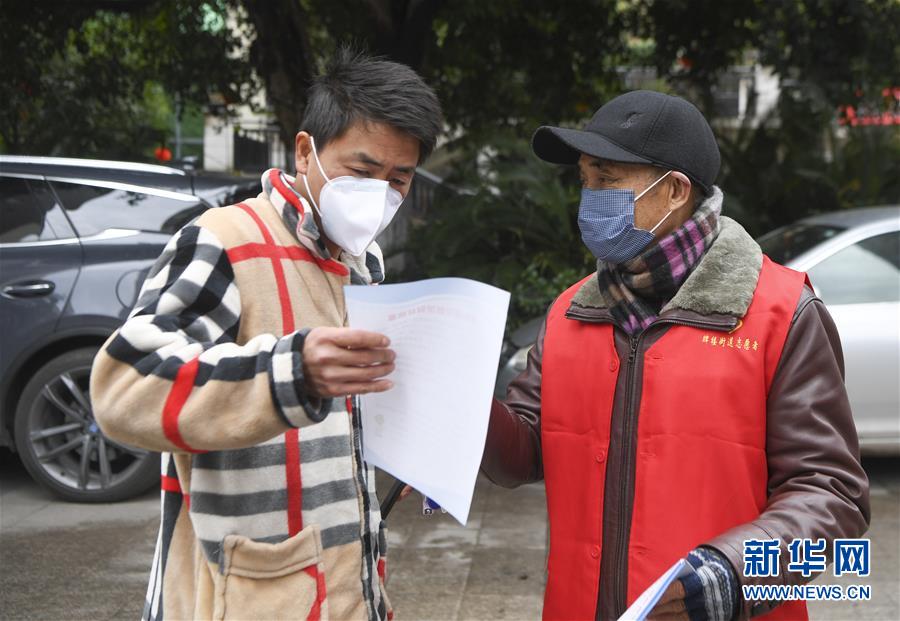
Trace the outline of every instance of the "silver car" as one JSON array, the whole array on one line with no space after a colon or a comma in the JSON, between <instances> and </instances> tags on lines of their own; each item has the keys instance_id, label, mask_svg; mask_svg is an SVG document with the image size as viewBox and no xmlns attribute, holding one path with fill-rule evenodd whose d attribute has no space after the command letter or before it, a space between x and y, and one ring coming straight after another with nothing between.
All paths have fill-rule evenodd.
<instances>
[{"instance_id":1,"label":"silver car","mask_svg":"<svg viewBox=\"0 0 900 621\"><path fill-rule=\"evenodd\" d=\"M758 240L765 253L777 262L808 273L816 293L825 303L837 326L842 342L846 373L846 383L863 454L900 454L900 205L849 210L810 217L772 231ZM510 381L525 368L527 354L539 331L542 319L537 317L508 337L494 395L502 398Z\"/></svg>"},{"instance_id":2,"label":"silver car","mask_svg":"<svg viewBox=\"0 0 900 621\"><path fill-rule=\"evenodd\" d=\"M862 449L865 454L900 454L900 205L849 210L813 216L770 232L758 240L764 251L774 260L794 269L807 272L817 294L825 303L838 328L844 352L847 388Z\"/></svg>"}]
</instances>

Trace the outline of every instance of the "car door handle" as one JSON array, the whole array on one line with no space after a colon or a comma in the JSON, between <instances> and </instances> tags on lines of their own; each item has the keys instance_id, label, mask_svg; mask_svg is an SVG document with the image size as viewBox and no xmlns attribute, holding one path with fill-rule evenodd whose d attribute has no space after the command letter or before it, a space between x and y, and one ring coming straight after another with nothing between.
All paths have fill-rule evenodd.
<instances>
[{"instance_id":1,"label":"car door handle","mask_svg":"<svg viewBox=\"0 0 900 621\"><path fill-rule=\"evenodd\" d=\"M3 287L2 292L5 296L22 298L31 297L38 297L48 295L53 292L55 286L52 282L42 281L31 281L33 282L19 283Z\"/></svg>"}]
</instances>

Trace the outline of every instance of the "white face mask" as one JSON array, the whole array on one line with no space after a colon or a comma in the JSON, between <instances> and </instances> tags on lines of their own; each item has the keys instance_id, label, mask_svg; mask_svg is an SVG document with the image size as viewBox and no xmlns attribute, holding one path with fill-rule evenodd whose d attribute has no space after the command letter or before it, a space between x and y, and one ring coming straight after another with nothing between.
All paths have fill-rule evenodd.
<instances>
[{"instance_id":1,"label":"white face mask","mask_svg":"<svg viewBox=\"0 0 900 621\"><path fill-rule=\"evenodd\" d=\"M389 224L399 209L403 196L386 181L374 179L345 176L329 179L321 165L316 150L313 138L311 136L312 151L317 165L326 183L321 189L318 205L312 196L306 175L302 175L307 194L320 217L324 233L329 239L351 255L357 257L363 255L371 243Z\"/></svg>"}]
</instances>

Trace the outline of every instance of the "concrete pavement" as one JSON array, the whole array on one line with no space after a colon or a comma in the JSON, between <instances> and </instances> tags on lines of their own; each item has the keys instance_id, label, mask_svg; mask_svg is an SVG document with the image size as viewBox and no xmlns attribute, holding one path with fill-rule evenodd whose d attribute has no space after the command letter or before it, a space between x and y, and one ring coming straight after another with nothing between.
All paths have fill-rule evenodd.
<instances>
[{"instance_id":1,"label":"concrete pavement","mask_svg":"<svg viewBox=\"0 0 900 621\"><path fill-rule=\"evenodd\" d=\"M0 619L81 620L134 619L139 616L157 529L158 494L152 492L137 500L113 505L78 505L58 501L32 483L13 455L0 451ZM398 504L389 518L388 589L398 619L540 619L546 552L546 518L543 486L525 486L516 490L503 490L481 480L477 486L468 527L461 527L449 515L421 516L420 497L415 494ZM872 575L867 579L845 580L822 575L817 582L832 584L863 583L872 585L873 599L869 603L823 602L810 604L811 619L897 619L900 602L900 459L867 460L866 465L872 479ZM386 491L389 479L379 476L379 488Z\"/></svg>"},{"instance_id":2,"label":"concrete pavement","mask_svg":"<svg viewBox=\"0 0 900 621\"><path fill-rule=\"evenodd\" d=\"M61 502L32 482L14 455L0 451L0 620L112 620L139 618L158 527L158 492L151 492L138 499L118 504L87 505ZM546 518L542 486L526 486L514 491L496 488L484 481L477 487L467 528L462 527L448 515L421 516L421 497L416 493L396 505L389 519L388 590L399 619L532 619L540 617L546 538ZM387 490L392 479L379 474L379 489Z\"/></svg>"},{"instance_id":3,"label":"concrete pavement","mask_svg":"<svg viewBox=\"0 0 900 621\"><path fill-rule=\"evenodd\" d=\"M0 600L0 619L59 620L100 620L139 619L158 527L159 493L151 492L138 499L116 504L93 505L69 503L57 499L32 482L15 456L4 450L0 453Z\"/></svg>"},{"instance_id":4,"label":"concrete pavement","mask_svg":"<svg viewBox=\"0 0 900 621\"><path fill-rule=\"evenodd\" d=\"M540 619L544 582L547 533L545 499L543 485L529 485L513 490L498 488L481 478L477 486L467 526L462 528L450 515L438 514L427 517L421 516L421 496L415 493L397 505L389 517L387 588L398 619Z\"/></svg>"}]
</instances>

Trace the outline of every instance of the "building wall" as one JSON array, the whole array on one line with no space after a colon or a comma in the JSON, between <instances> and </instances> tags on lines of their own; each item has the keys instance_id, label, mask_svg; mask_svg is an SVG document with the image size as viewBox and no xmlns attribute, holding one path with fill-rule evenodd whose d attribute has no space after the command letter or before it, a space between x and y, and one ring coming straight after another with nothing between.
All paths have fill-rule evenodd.
<instances>
[{"instance_id":1,"label":"building wall","mask_svg":"<svg viewBox=\"0 0 900 621\"><path fill-rule=\"evenodd\" d=\"M277 128L271 116L265 113L254 112L249 106L240 106L230 116L206 114L204 129L204 154L203 169L230 172L240 168L239 172L255 174L269 167L291 167L287 152L279 137ZM259 141L261 156L252 160L235 153L236 145L235 137L236 133L246 138Z\"/></svg>"}]
</instances>

